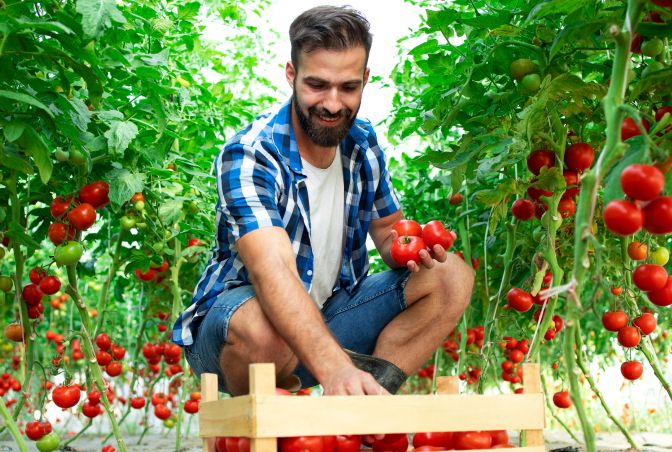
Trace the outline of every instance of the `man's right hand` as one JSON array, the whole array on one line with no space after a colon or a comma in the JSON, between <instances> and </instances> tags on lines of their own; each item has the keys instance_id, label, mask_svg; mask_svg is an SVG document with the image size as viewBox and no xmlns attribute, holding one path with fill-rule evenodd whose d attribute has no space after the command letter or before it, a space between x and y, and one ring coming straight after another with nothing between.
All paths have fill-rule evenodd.
<instances>
[{"instance_id":1,"label":"man's right hand","mask_svg":"<svg viewBox=\"0 0 672 452\"><path fill-rule=\"evenodd\" d=\"M339 370L330 374L322 384L324 391L324 395L389 395L389 392L377 382L371 374L363 371L354 366L349 366L338 369Z\"/></svg>"}]
</instances>

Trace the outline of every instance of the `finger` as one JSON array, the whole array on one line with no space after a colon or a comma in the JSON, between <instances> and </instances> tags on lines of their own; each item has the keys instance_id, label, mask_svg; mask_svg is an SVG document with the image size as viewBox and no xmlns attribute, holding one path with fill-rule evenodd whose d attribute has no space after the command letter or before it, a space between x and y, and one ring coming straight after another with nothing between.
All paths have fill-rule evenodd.
<instances>
[{"instance_id":1,"label":"finger","mask_svg":"<svg viewBox=\"0 0 672 452\"><path fill-rule=\"evenodd\" d=\"M412 272L415 273L419 271L420 269L416 262L411 260L412 261L408 261L407 265L407 269Z\"/></svg>"},{"instance_id":2,"label":"finger","mask_svg":"<svg viewBox=\"0 0 672 452\"><path fill-rule=\"evenodd\" d=\"M389 392L383 387L373 378L369 378L364 381L364 390L367 395L389 395Z\"/></svg>"},{"instance_id":3,"label":"finger","mask_svg":"<svg viewBox=\"0 0 672 452\"><path fill-rule=\"evenodd\" d=\"M447 258L447 253L445 249L440 245L436 244L433 249L434 259L438 261L439 262L445 262Z\"/></svg>"},{"instance_id":4,"label":"finger","mask_svg":"<svg viewBox=\"0 0 672 452\"><path fill-rule=\"evenodd\" d=\"M434 260L431 255L427 250L421 250L419 253L422 265L426 267L427 268L432 268L434 265Z\"/></svg>"},{"instance_id":5,"label":"finger","mask_svg":"<svg viewBox=\"0 0 672 452\"><path fill-rule=\"evenodd\" d=\"M397 239L399 236L398 232L396 230L392 229L391 232L391 236L393 241Z\"/></svg>"}]
</instances>

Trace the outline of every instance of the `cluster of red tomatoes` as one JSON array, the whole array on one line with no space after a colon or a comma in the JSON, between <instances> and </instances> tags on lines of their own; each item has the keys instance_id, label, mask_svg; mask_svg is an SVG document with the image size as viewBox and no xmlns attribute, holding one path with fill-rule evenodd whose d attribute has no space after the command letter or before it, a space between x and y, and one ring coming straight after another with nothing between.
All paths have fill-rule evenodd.
<instances>
[{"instance_id":1,"label":"cluster of red tomatoes","mask_svg":"<svg viewBox=\"0 0 672 452\"><path fill-rule=\"evenodd\" d=\"M558 205L558 210L563 218L568 218L574 215L577 207L574 199L579 192L579 179L580 173L591 167L594 160L594 149L586 143L574 143L565 150L563 176L567 187ZM517 199L512 206L512 215L522 221L530 220L535 216L540 219L547 208L546 203L540 198L552 196L552 192L535 186L538 177L534 177L531 181L531 186L526 190L530 199ZM534 176L539 176L543 167L550 168L556 165L556 155L553 151L541 149L532 152L527 158L527 167Z\"/></svg>"},{"instance_id":2,"label":"cluster of red tomatoes","mask_svg":"<svg viewBox=\"0 0 672 452\"><path fill-rule=\"evenodd\" d=\"M620 183L624 193L630 200L623 199L610 201L604 208L603 216L606 228L619 236L629 236L636 233L642 228L653 234L667 234L672 232L672 196L660 196L665 184L664 174L654 165L632 164L625 168L621 174Z\"/></svg>"},{"instance_id":3,"label":"cluster of red tomatoes","mask_svg":"<svg viewBox=\"0 0 672 452\"><path fill-rule=\"evenodd\" d=\"M30 284L25 285L22 290L22 298L27 306L28 315L30 319L37 319L44 311L44 306L42 299L44 295L52 295L59 291L61 287L61 281L56 275L48 275L45 269L41 267L34 267L29 273Z\"/></svg>"},{"instance_id":4,"label":"cluster of red tomatoes","mask_svg":"<svg viewBox=\"0 0 672 452\"><path fill-rule=\"evenodd\" d=\"M52 450L57 447L60 440L57 434L52 431L52 426L50 422L46 420L42 421L35 420L27 423L25 429L26 436L33 441L37 441L36 445L39 450Z\"/></svg>"},{"instance_id":5,"label":"cluster of red tomatoes","mask_svg":"<svg viewBox=\"0 0 672 452\"><path fill-rule=\"evenodd\" d=\"M606 311L602 317L602 323L605 329L612 332L617 332L617 338L620 345L626 348L632 348L638 346L641 341L641 337L651 333L657 328L657 322L654 316L649 312L645 312L632 321L630 326L628 315L622 310L615 311ZM621 366L621 372L626 379L633 380L637 379L642 375L643 369L642 365L637 361L628 361Z\"/></svg>"},{"instance_id":6,"label":"cluster of red tomatoes","mask_svg":"<svg viewBox=\"0 0 672 452\"><path fill-rule=\"evenodd\" d=\"M122 365L121 360L124 358L126 351L123 346L112 343L109 337L106 333L102 332L96 336L95 341L98 348L95 352L95 356L97 361L100 366L105 368L106 373L111 377L116 377L120 375L122 371Z\"/></svg>"},{"instance_id":7,"label":"cluster of red tomatoes","mask_svg":"<svg viewBox=\"0 0 672 452\"><path fill-rule=\"evenodd\" d=\"M456 234L452 231L447 230L441 222L437 220L433 220L422 226L413 220L405 219L397 222L392 228L397 232L398 237L393 243L390 250L392 259L399 265L405 265L411 261L420 262L419 254L422 249L433 249L435 245L440 245L445 250L449 250L452 246L456 238Z\"/></svg>"},{"instance_id":8,"label":"cluster of red tomatoes","mask_svg":"<svg viewBox=\"0 0 672 452\"><path fill-rule=\"evenodd\" d=\"M529 350L527 339L516 339L510 336L505 336L499 344L503 351L505 359L501 365L502 372L501 377L503 381L507 381L513 385L519 384L523 382L523 369L520 364L524 361L525 357ZM513 391L518 394L523 392L523 388L519 387Z\"/></svg>"},{"instance_id":9,"label":"cluster of red tomatoes","mask_svg":"<svg viewBox=\"0 0 672 452\"><path fill-rule=\"evenodd\" d=\"M11 375L7 372L4 372L0 377L0 397L3 397L10 389L16 392L20 392L22 387L21 382L17 380ZM8 406L10 401L7 401Z\"/></svg>"},{"instance_id":10,"label":"cluster of red tomatoes","mask_svg":"<svg viewBox=\"0 0 672 452\"><path fill-rule=\"evenodd\" d=\"M169 267L168 261L164 259L162 264L159 266L151 266L144 272L140 269L135 269L134 273L138 279L146 282L154 280L156 283L160 283L165 277L161 274L165 272Z\"/></svg>"},{"instance_id":11,"label":"cluster of red tomatoes","mask_svg":"<svg viewBox=\"0 0 672 452\"><path fill-rule=\"evenodd\" d=\"M484 334L484 328L481 324L472 328L467 328L466 333L466 349L476 355L480 354L480 350L483 346ZM442 345L443 350L455 362L459 361L460 357L458 349L462 339L461 333L453 331L447 338ZM481 368L476 366L468 366L466 372L460 373L458 377L462 380L466 380L467 384L473 384L477 382L481 376L482 372Z\"/></svg>"}]
</instances>

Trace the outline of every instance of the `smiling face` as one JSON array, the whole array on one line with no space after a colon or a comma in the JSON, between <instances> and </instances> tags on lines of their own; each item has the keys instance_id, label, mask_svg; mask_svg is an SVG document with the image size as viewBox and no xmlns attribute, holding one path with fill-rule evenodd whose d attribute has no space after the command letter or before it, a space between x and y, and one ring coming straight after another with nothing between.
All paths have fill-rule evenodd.
<instances>
[{"instance_id":1,"label":"smiling face","mask_svg":"<svg viewBox=\"0 0 672 452\"><path fill-rule=\"evenodd\" d=\"M346 136L355 119L361 103L363 89L369 77L369 69L365 68L366 56L363 46L345 50L316 49L309 53L302 53L300 57L300 65L298 72L289 61L286 67L287 79L293 89L292 103L293 107L292 114L298 139L303 133L314 144L320 147L334 147ZM296 127L296 121L300 127L300 132Z\"/></svg>"}]
</instances>

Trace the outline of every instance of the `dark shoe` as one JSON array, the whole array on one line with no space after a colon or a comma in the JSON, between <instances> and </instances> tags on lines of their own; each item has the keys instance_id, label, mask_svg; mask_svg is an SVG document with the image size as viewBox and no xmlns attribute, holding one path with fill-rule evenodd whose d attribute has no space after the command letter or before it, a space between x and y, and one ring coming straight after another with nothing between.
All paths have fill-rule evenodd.
<instances>
[{"instance_id":1,"label":"dark shoe","mask_svg":"<svg viewBox=\"0 0 672 452\"><path fill-rule=\"evenodd\" d=\"M360 369L373 375L377 382L387 390L391 394L395 395L408 376L399 368L394 364L384 359L368 355L358 353L345 349L355 366Z\"/></svg>"}]
</instances>

